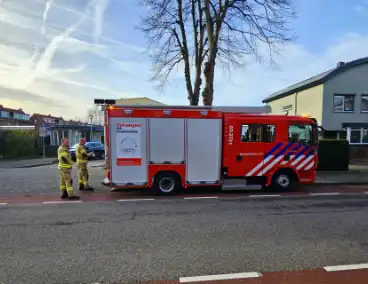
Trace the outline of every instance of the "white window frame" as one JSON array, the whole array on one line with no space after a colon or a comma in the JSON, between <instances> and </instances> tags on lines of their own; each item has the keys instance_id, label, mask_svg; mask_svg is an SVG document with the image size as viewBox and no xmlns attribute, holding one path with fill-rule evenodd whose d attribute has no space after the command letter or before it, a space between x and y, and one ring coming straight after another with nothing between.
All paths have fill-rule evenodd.
<instances>
[{"instance_id":1,"label":"white window frame","mask_svg":"<svg viewBox=\"0 0 368 284\"><path fill-rule=\"evenodd\" d=\"M359 110L363 113L368 113L368 110L363 110L362 107L363 103L362 105L363 99L364 98L366 98L368 101L368 94L362 94L361 97L361 101L360 107L361 109Z\"/></svg>"},{"instance_id":2,"label":"white window frame","mask_svg":"<svg viewBox=\"0 0 368 284\"><path fill-rule=\"evenodd\" d=\"M336 113L354 113L355 111L355 94L334 94L333 97L333 112ZM353 98L353 110L345 110L345 97L347 97L348 96L352 96ZM334 101L335 101L335 97L342 97L343 99L342 110L335 110Z\"/></svg>"},{"instance_id":3,"label":"white window frame","mask_svg":"<svg viewBox=\"0 0 368 284\"><path fill-rule=\"evenodd\" d=\"M363 142L363 135L364 131L368 131L368 129L364 128L360 128L360 138L360 143L352 143L350 142L351 136L351 131L355 131L359 130L359 129L355 129L355 128L353 129L349 127L348 129L347 127L347 138L346 138L349 142L349 144L354 145L367 145L368 143L368 142L364 142L363 144L362 140Z\"/></svg>"}]
</instances>

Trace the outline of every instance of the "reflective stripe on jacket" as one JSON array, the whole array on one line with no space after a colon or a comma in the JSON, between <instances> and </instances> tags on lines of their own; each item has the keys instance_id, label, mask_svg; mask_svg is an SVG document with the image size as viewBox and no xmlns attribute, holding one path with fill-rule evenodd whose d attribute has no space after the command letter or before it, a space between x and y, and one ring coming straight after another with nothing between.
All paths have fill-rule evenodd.
<instances>
[{"instance_id":1,"label":"reflective stripe on jacket","mask_svg":"<svg viewBox=\"0 0 368 284\"><path fill-rule=\"evenodd\" d=\"M78 144L76 148L76 152L77 162L80 163L87 163L88 161L88 156L89 156L86 150L86 147L83 145Z\"/></svg>"},{"instance_id":2,"label":"reflective stripe on jacket","mask_svg":"<svg viewBox=\"0 0 368 284\"><path fill-rule=\"evenodd\" d=\"M62 146L60 146L57 151L59 164L58 165L59 169L71 169L73 164L73 162L71 158L71 156L68 149L66 147Z\"/></svg>"}]
</instances>

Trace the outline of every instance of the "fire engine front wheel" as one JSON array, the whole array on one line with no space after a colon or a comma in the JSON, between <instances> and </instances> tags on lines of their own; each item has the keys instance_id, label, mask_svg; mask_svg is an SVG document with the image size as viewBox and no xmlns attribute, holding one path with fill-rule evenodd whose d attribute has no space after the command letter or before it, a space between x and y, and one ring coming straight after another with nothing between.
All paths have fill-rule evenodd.
<instances>
[{"instance_id":1,"label":"fire engine front wheel","mask_svg":"<svg viewBox=\"0 0 368 284\"><path fill-rule=\"evenodd\" d=\"M278 171L280 172L276 172L273 177L271 183L271 187L277 190L285 191L289 191L293 189L295 185L296 181L295 174L289 171Z\"/></svg>"},{"instance_id":2,"label":"fire engine front wheel","mask_svg":"<svg viewBox=\"0 0 368 284\"><path fill-rule=\"evenodd\" d=\"M156 175L154 183L154 188L157 193L161 195L171 195L179 192L181 187L180 180L176 174L174 173L167 172L165 173L160 173Z\"/></svg>"}]
</instances>

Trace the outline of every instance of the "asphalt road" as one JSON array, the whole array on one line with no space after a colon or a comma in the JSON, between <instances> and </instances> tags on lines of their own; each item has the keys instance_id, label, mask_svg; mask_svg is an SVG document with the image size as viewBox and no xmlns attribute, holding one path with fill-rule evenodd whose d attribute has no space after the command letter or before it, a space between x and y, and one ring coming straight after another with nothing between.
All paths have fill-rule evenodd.
<instances>
[{"instance_id":1,"label":"asphalt road","mask_svg":"<svg viewBox=\"0 0 368 284\"><path fill-rule=\"evenodd\" d=\"M175 279L188 276L255 271L274 271L368 262L368 197L325 197L251 200L247 199L201 200L164 200L115 203L111 202L99 203L26 205L8 205L0 207L0 283L121 283L161 279Z\"/></svg>"}]
</instances>

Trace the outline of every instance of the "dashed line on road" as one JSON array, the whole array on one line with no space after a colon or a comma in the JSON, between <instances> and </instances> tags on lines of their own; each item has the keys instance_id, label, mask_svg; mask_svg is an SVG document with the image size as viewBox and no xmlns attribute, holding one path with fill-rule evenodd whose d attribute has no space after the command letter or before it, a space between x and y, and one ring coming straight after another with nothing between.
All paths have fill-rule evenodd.
<instances>
[{"instance_id":1,"label":"dashed line on road","mask_svg":"<svg viewBox=\"0 0 368 284\"><path fill-rule=\"evenodd\" d=\"M252 198L256 198L271 197L280 197L283 195L277 194L273 195L250 195L247 197Z\"/></svg>"},{"instance_id":2,"label":"dashed line on road","mask_svg":"<svg viewBox=\"0 0 368 284\"><path fill-rule=\"evenodd\" d=\"M81 203L84 201L78 200L74 200L72 201L44 201L41 203L46 204L62 204L77 203Z\"/></svg>"},{"instance_id":3,"label":"dashed line on road","mask_svg":"<svg viewBox=\"0 0 368 284\"><path fill-rule=\"evenodd\" d=\"M207 197L203 196L205 197L184 197L185 200L189 200L204 199L218 199L218 196L211 196Z\"/></svg>"},{"instance_id":4,"label":"dashed line on road","mask_svg":"<svg viewBox=\"0 0 368 284\"><path fill-rule=\"evenodd\" d=\"M227 274L209 275L203 276L185 277L178 278L181 283L198 282L203 281L224 280L240 279L251 278L257 278L262 276L262 274L258 272L248 272L244 273L237 273Z\"/></svg>"},{"instance_id":5,"label":"dashed line on road","mask_svg":"<svg viewBox=\"0 0 368 284\"><path fill-rule=\"evenodd\" d=\"M120 202L128 202L143 201L153 201L156 199L120 199L115 201Z\"/></svg>"},{"instance_id":6,"label":"dashed line on road","mask_svg":"<svg viewBox=\"0 0 368 284\"><path fill-rule=\"evenodd\" d=\"M240 200L249 199L285 198L315 197L332 196L342 196L346 194L352 194L356 196L368 196L368 191L354 192L349 193L345 192L321 192L317 193L299 192L294 194L292 193L270 194L258 194L260 195L252 194L237 195L231 196L227 195L223 196L222 195L216 196L193 196L183 197L183 196L171 199L161 198L137 198L115 199L101 199L96 198L83 200L58 200L56 196L54 200L44 201L42 195L39 200L29 200L26 198L22 198L23 203L17 198L15 203L12 200L4 199L0 202L0 206L3 205L3 206L15 204L24 204L22 203L31 204L58 204L79 203L100 202L104 201L121 202L159 201L168 200L184 200L188 201L193 200L219 200L232 199L230 200L238 199Z\"/></svg>"},{"instance_id":7,"label":"dashed line on road","mask_svg":"<svg viewBox=\"0 0 368 284\"><path fill-rule=\"evenodd\" d=\"M368 263L364 263L362 264L358 264L344 265L330 266L322 267L328 272L342 271L351 270L364 269L368 269Z\"/></svg>"},{"instance_id":8,"label":"dashed line on road","mask_svg":"<svg viewBox=\"0 0 368 284\"><path fill-rule=\"evenodd\" d=\"M340 195L340 193L336 192L327 192L325 193L309 193L310 196L327 196Z\"/></svg>"}]
</instances>

